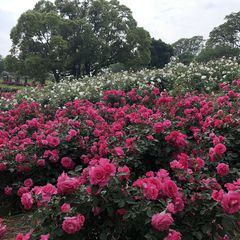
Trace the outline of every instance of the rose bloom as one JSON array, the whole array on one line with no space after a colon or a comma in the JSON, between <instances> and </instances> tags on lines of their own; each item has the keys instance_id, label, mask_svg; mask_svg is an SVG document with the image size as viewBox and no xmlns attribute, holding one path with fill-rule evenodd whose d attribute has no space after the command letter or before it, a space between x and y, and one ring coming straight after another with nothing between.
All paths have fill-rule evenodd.
<instances>
[{"instance_id":1,"label":"rose bloom","mask_svg":"<svg viewBox=\"0 0 240 240\"><path fill-rule=\"evenodd\" d=\"M41 159L37 160L37 165L40 166L45 166L45 159Z\"/></svg>"},{"instance_id":2,"label":"rose bloom","mask_svg":"<svg viewBox=\"0 0 240 240\"><path fill-rule=\"evenodd\" d=\"M21 202L23 205L25 209L31 209L33 204L33 198L31 193L30 192L22 194L21 198Z\"/></svg>"},{"instance_id":3,"label":"rose bloom","mask_svg":"<svg viewBox=\"0 0 240 240\"><path fill-rule=\"evenodd\" d=\"M66 203L64 203L61 207L61 212L66 213L67 211L68 213L71 208L70 204Z\"/></svg>"},{"instance_id":4,"label":"rose bloom","mask_svg":"<svg viewBox=\"0 0 240 240\"><path fill-rule=\"evenodd\" d=\"M120 156L124 156L124 152L122 148L120 147L115 147L114 149L117 155Z\"/></svg>"},{"instance_id":5,"label":"rose bloom","mask_svg":"<svg viewBox=\"0 0 240 240\"><path fill-rule=\"evenodd\" d=\"M48 184L44 186L41 188L42 200L45 201L50 201L52 196L53 195L57 194L57 188L51 184L49 182Z\"/></svg>"},{"instance_id":6,"label":"rose bloom","mask_svg":"<svg viewBox=\"0 0 240 240\"><path fill-rule=\"evenodd\" d=\"M164 231L169 229L170 225L174 222L172 217L171 214L162 212L160 213L158 213L153 215L151 220L151 224L156 230L160 231Z\"/></svg>"},{"instance_id":7,"label":"rose bloom","mask_svg":"<svg viewBox=\"0 0 240 240\"><path fill-rule=\"evenodd\" d=\"M46 139L48 142L49 146L54 147L58 146L60 143L60 139L57 137L53 137L55 136L48 135Z\"/></svg>"},{"instance_id":8,"label":"rose bloom","mask_svg":"<svg viewBox=\"0 0 240 240\"><path fill-rule=\"evenodd\" d=\"M58 178L57 183L58 194L73 193L74 191L78 186L78 182L76 178L70 178L66 173L62 173Z\"/></svg>"},{"instance_id":9,"label":"rose bloom","mask_svg":"<svg viewBox=\"0 0 240 240\"><path fill-rule=\"evenodd\" d=\"M20 197L25 193L29 192L29 188L27 187L21 186L18 190L17 195Z\"/></svg>"},{"instance_id":10,"label":"rose bloom","mask_svg":"<svg viewBox=\"0 0 240 240\"><path fill-rule=\"evenodd\" d=\"M69 234L73 234L79 231L82 227L85 221L85 217L83 215L79 214L75 215L77 216L71 217L65 217L63 223L62 222L62 227L63 231Z\"/></svg>"},{"instance_id":11,"label":"rose bloom","mask_svg":"<svg viewBox=\"0 0 240 240\"><path fill-rule=\"evenodd\" d=\"M27 187L29 187L33 186L33 180L30 178L29 178L24 181L24 185Z\"/></svg>"},{"instance_id":12,"label":"rose bloom","mask_svg":"<svg viewBox=\"0 0 240 240\"><path fill-rule=\"evenodd\" d=\"M6 224L5 226L3 223L3 219L0 218L0 238L1 238L6 234L7 230Z\"/></svg>"},{"instance_id":13,"label":"rose bloom","mask_svg":"<svg viewBox=\"0 0 240 240\"><path fill-rule=\"evenodd\" d=\"M31 235L32 234L28 233L25 235L24 235L21 233L19 233L16 237L16 239L14 240L29 240L31 236Z\"/></svg>"},{"instance_id":14,"label":"rose bloom","mask_svg":"<svg viewBox=\"0 0 240 240\"><path fill-rule=\"evenodd\" d=\"M130 175L130 171L129 168L125 165L122 167L118 167L118 173L120 173L119 177L118 175L119 179L123 180L126 179L127 181Z\"/></svg>"},{"instance_id":15,"label":"rose bloom","mask_svg":"<svg viewBox=\"0 0 240 240\"><path fill-rule=\"evenodd\" d=\"M153 128L154 132L156 132L158 135L161 131L162 133L163 128L163 124L160 122L158 122L154 124Z\"/></svg>"},{"instance_id":16,"label":"rose bloom","mask_svg":"<svg viewBox=\"0 0 240 240\"><path fill-rule=\"evenodd\" d=\"M225 192L221 189L222 190L217 191L219 190L213 190L212 195L211 194L212 199L214 199L216 201L221 201L223 197L224 193Z\"/></svg>"},{"instance_id":17,"label":"rose bloom","mask_svg":"<svg viewBox=\"0 0 240 240\"><path fill-rule=\"evenodd\" d=\"M215 153L216 153L221 156L222 154L226 152L226 146L223 144L222 143L218 143L214 148Z\"/></svg>"},{"instance_id":18,"label":"rose bloom","mask_svg":"<svg viewBox=\"0 0 240 240\"><path fill-rule=\"evenodd\" d=\"M225 212L232 214L238 212L240 209L240 192L229 191L228 193L223 195L221 202L221 206L222 206Z\"/></svg>"},{"instance_id":19,"label":"rose bloom","mask_svg":"<svg viewBox=\"0 0 240 240\"><path fill-rule=\"evenodd\" d=\"M163 239L165 240L181 240L181 233L172 229L170 229L169 232L168 236Z\"/></svg>"},{"instance_id":20,"label":"rose bloom","mask_svg":"<svg viewBox=\"0 0 240 240\"><path fill-rule=\"evenodd\" d=\"M0 171L4 171L6 168L7 167L5 163L0 163Z\"/></svg>"},{"instance_id":21,"label":"rose bloom","mask_svg":"<svg viewBox=\"0 0 240 240\"><path fill-rule=\"evenodd\" d=\"M217 168L216 166L217 172L220 176L224 176L228 175L229 171L229 165L224 163L218 163Z\"/></svg>"},{"instance_id":22,"label":"rose bloom","mask_svg":"<svg viewBox=\"0 0 240 240\"><path fill-rule=\"evenodd\" d=\"M49 240L50 236L50 234L45 234L47 235L42 235L40 236L40 240Z\"/></svg>"},{"instance_id":23,"label":"rose bloom","mask_svg":"<svg viewBox=\"0 0 240 240\"><path fill-rule=\"evenodd\" d=\"M90 183L93 185L97 185L97 184L101 185L105 185L107 183L109 179L109 175L106 173L105 169L101 166L95 166L91 168L90 167L89 173L90 179Z\"/></svg>"},{"instance_id":24,"label":"rose bloom","mask_svg":"<svg viewBox=\"0 0 240 240\"><path fill-rule=\"evenodd\" d=\"M6 196L11 196L12 194L12 187L7 186L4 188L4 192Z\"/></svg>"},{"instance_id":25,"label":"rose bloom","mask_svg":"<svg viewBox=\"0 0 240 240\"><path fill-rule=\"evenodd\" d=\"M72 169L74 166L75 165L73 161L70 157L63 157L61 160L61 162L62 166L66 168L67 169Z\"/></svg>"},{"instance_id":26,"label":"rose bloom","mask_svg":"<svg viewBox=\"0 0 240 240\"><path fill-rule=\"evenodd\" d=\"M170 180L167 180L164 184L164 189L163 187L164 193L165 195L169 197L174 198L178 193L178 188L174 181Z\"/></svg>"},{"instance_id":27,"label":"rose bloom","mask_svg":"<svg viewBox=\"0 0 240 240\"><path fill-rule=\"evenodd\" d=\"M149 183L148 183L144 186L143 191L143 193L146 198L152 200L156 200L158 197L159 192L156 186L156 185Z\"/></svg>"},{"instance_id":28,"label":"rose bloom","mask_svg":"<svg viewBox=\"0 0 240 240\"><path fill-rule=\"evenodd\" d=\"M99 163L104 169L108 175L113 176L114 176L114 175L116 171L116 166L112 163L110 163L110 160L106 158L100 158Z\"/></svg>"}]
</instances>

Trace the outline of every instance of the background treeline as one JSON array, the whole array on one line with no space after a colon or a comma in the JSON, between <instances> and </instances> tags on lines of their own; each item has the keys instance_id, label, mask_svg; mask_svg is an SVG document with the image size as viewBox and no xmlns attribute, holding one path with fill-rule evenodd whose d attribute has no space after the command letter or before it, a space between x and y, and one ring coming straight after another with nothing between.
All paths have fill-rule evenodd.
<instances>
[{"instance_id":1,"label":"background treeline","mask_svg":"<svg viewBox=\"0 0 240 240\"><path fill-rule=\"evenodd\" d=\"M161 68L170 61L172 56L180 62L187 65L193 61L204 62L223 57L239 57L239 50L240 12L227 15L224 23L213 29L209 36L209 39L205 40L202 36L194 36L191 38L184 38L180 39L171 45L164 42L160 39L157 40L151 37L145 29L138 27L130 9L115 0L108 1L104 0L87 0L83 1L73 0L69 1L63 0L57 0L53 3L46 0L40 0L33 9L25 12L20 16L16 25L11 31L10 35L12 42L11 54L4 58L0 55L0 74L6 78L9 74L17 79L22 78L27 84L27 79L31 79L37 82L43 83L51 77L53 81L59 82L61 78L73 76L79 78L88 75L94 75L106 69L116 72L123 70L138 70L144 68Z\"/></svg>"}]
</instances>

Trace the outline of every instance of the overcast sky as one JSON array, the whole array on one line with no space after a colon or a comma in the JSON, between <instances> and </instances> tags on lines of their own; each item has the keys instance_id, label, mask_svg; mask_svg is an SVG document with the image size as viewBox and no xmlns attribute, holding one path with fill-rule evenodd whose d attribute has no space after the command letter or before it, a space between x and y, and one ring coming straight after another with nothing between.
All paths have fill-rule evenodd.
<instances>
[{"instance_id":1,"label":"overcast sky","mask_svg":"<svg viewBox=\"0 0 240 240\"><path fill-rule=\"evenodd\" d=\"M224 17L232 12L236 12L240 11L240 0L120 0L121 3L127 5L132 10L134 18L137 20L139 26L143 27L150 32L151 36L157 39L161 38L164 41L168 43L172 43L183 37L191 37L195 35L203 35L206 39L210 31L215 27L223 23ZM23 12L33 7L37 0L0 0L0 54L6 56L11 46L9 35L11 28L16 24L19 17Z\"/></svg>"}]
</instances>

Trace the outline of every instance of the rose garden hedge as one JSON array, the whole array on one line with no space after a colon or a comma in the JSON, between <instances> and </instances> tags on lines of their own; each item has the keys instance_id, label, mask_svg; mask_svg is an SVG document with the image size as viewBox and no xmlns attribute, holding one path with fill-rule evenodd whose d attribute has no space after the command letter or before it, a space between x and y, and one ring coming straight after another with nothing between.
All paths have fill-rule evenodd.
<instances>
[{"instance_id":1,"label":"rose garden hedge","mask_svg":"<svg viewBox=\"0 0 240 240\"><path fill-rule=\"evenodd\" d=\"M10 109L0 111L0 127L1 215L26 211L33 211L33 225L28 233L19 233L16 239L73 239L100 240L153 239L175 240L184 239L211 239L218 240L236 239L240 214L240 174L239 170L240 146L240 92L240 80L236 80L231 84L221 84L221 91L216 95L212 94L188 93L184 95L174 96L149 85L140 90L135 88L129 91L115 90L107 90L99 100L94 103L83 99L77 99L67 102L56 110L49 105L43 106L37 102L28 103L24 100ZM0 222L0 236L6 232L5 225Z\"/></svg>"}]
</instances>

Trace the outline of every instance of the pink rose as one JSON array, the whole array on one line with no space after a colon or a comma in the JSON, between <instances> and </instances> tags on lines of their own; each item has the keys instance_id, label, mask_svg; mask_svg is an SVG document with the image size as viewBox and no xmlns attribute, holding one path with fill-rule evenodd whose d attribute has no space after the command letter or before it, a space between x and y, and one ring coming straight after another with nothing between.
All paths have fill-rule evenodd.
<instances>
[{"instance_id":1,"label":"pink rose","mask_svg":"<svg viewBox=\"0 0 240 240\"><path fill-rule=\"evenodd\" d=\"M172 229L170 229L169 232L168 236L163 239L165 240L181 240L181 233Z\"/></svg>"},{"instance_id":2,"label":"pink rose","mask_svg":"<svg viewBox=\"0 0 240 240\"><path fill-rule=\"evenodd\" d=\"M50 236L50 234L45 234L47 235L42 235L40 236L40 240L49 240Z\"/></svg>"},{"instance_id":3,"label":"pink rose","mask_svg":"<svg viewBox=\"0 0 240 240\"><path fill-rule=\"evenodd\" d=\"M20 233L16 236L15 240L29 240L31 236L31 235L32 234L28 233L25 235L24 235L21 233Z\"/></svg>"},{"instance_id":4,"label":"pink rose","mask_svg":"<svg viewBox=\"0 0 240 240\"><path fill-rule=\"evenodd\" d=\"M21 186L18 191L17 194L20 198L22 195L23 194L29 192L29 188L27 187Z\"/></svg>"},{"instance_id":5,"label":"pink rose","mask_svg":"<svg viewBox=\"0 0 240 240\"><path fill-rule=\"evenodd\" d=\"M73 193L74 191L78 186L78 180L75 178L70 178L66 173L62 173L58 178L57 183L58 194Z\"/></svg>"},{"instance_id":6,"label":"pink rose","mask_svg":"<svg viewBox=\"0 0 240 240\"><path fill-rule=\"evenodd\" d=\"M7 230L6 224L5 226L3 223L3 219L0 219L0 238L1 238L6 234Z\"/></svg>"},{"instance_id":7,"label":"pink rose","mask_svg":"<svg viewBox=\"0 0 240 240\"><path fill-rule=\"evenodd\" d=\"M222 206L225 212L232 214L238 212L240 209L240 192L236 192L230 191L228 193L223 195L221 202L221 206Z\"/></svg>"},{"instance_id":8,"label":"pink rose","mask_svg":"<svg viewBox=\"0 0 240 240\"><path fill-rule=\"evenodd\" d=\"M5 163L0 163L0 171L4 171L7 167Z\"/></svg>"},{"instance_id":9,"label":"pink rose","mask_svg":"<svg viewBox=\"0 0 240 240\"><path fill-rule=\"evenodd\" d=\"M15 159L18 163L22 163L25 159L25 156L21 155L23 154L18 153L15 158Z\"/></svg>"},{"instance_id":10,"label":"pink rose","mask_svg":"<svg viewBox=\"0 0 240 240\"><path fill-rule=\"evenodd\" d=\"M124 152L121 147L115 147L114 149L117 155L120 156L124 156Z\"/></svg>"},{"instance_id":11,"label":"pink rose","mask_svg":"<svg viewBox=\"0 0 240 240\"><path fill-rule=\"evenodd\" d=\"M129 168L125 165L122 167L118 167L118 173L121 174L117 177L119 177L119 179L123 180L126 179L127 181L130 175L130 171Z\"/></svg>"},{"instance_id":12,"label":"pink rose","mask_svg":"<svg viewBox=\"0 0 240 240\"><path fill-rule=\"evenodd\" d=\"M158 135L161 131L162 133L163 128L163 124L160 122L158 122L154 124L153 128L154 132L156 132Z\"/></svg>"},{"instance_id":13,"label":"pink rose","mask_svg":"<svg viewBox=\"0 0 240 240\"><path fill-rule=\"evenodd\" d=\"M49 182L48 184L42 187L41 191L42 195L42 199L45 201L50 201L50 200L52 196L53 195L57 194L57 188L51 184Z\"/></svg>"},{"instance_id":14,"label":"pink rose","mask_svg":"<svg viewBox=\"0 0 240 240\"><path fill-rule=\"evenodd\" d=\"M172 217L171 214L162 212L160 213L155 214L152 216L151 223L152 225L156 230L160 231L164 231L169 229L170 225L174 222Z\"/></svg>"},{"instance_id":15,"label":"pink rose","mask_svg":"<svg viewBox=\"0 0 240 240\"><path fill-rule=\"evenodd\" d=\"M170 120L166 120L163 122L163 126L167 128L171 126L171 121Z\"/></svg>"},{"instance_id":16,"label":"pink rose","mask_svg":"<svg viewBox=\"0 0 240 240\"><path fill-rule=\"evenodd\" d=\"M220 143L218 143L214 148L214 150L217 154L221 156L222 154L226 152L226 146L224 144Z\"/></svg>"},{"instance_id":17,"label":"pink rose","mask_svg":"<svg viewBox=\"0 0 240 240\"><path fill-rule=\"evenodd\" d=\"M229 171L229 165L224 163L218 163L217 168L216 166L217 172L220 176L224 176L228 175Z\"/></svg>"},{"instance_id":18,"label":"pink rose","mask_svg":"<svg viewBox=\"0 0 240 240\"><path fill-rule=\"evenodd\" d=\"M108 183L109 177L109 176L105 170L102 166L93 166L95 167L91 167L89 171L90 181L91 184L94 185L98 184L101 185L106 185L107 181Z\"/></svg>"},{"instance_id":19,"label":"pink rose","mask_svg":"<svg viewBox=\"0 0 240 240\"><path fill-rule=\"evenodd\" d=\"M7 186L4 188L4 192L6 196L11 196L12 194L12 187Z\"/></svg>"},{"instance_id":20,"label":"pink rose","mask_svg":"<svg viewBox=\"0 0 240 240\"><path fill-rule=\"evenodd\" d=\"M64 213L69 212L71 208L70 204L66 203L64 203L61 207L61 211Z\"/></svg>"},{"instance_id":21,"label":"pink rose","mask_svg":"<svg viewBox=\"0 0 240 240\"><path fill-rule=\"evenodd\" d=\"M223 197L224 193L225 192L221 189L222 190L217 191L219 190L213 190L212 195L211 194L212 199L214 199L216 201L221 201Z\"/></svg>"},{"instance_id":22,"label":"pink rose","mask_svg":"<svg viewBox=\"0 0 240 240\"><path fill-rule=\"evenodd\" d=\"M60 143L60 139L57 137L53 137L55 136L48 135L46 139L48 142L49 146L54 147L58 146Z\"/></svg>"},{"instance_id":23,"label":"pink rose","mask_svg":"<svg viewBox=\"0 0 240 240\"><path fill-rule=\"evenodd\" d=\"M68 133L71 137L73 137L77 135L77 131L73 129L70 129Z\"/></svg>"},{"instance_id":24,"label":"pink rose","mask_svg":"<svg viewBox=\"0 0 240 240\"><path fill-rule=\"evenodd\" d=\"M24 181L24 185L27 187L29 187L33 186L33 180L30 178L29 178Z\"/></svg>"},{"instance_id":25,"label":"pink rose","mask_svg":"<svg viewBox=\"0 0 240 240\"><path fill-rule=\"evenodd\" d=\"M21 198L21 202L23 205L25 209L31 209L33 204L33 198L31 193L30 192L22 194Z\"/></svg>"},{"instance_id":26,"label":"pink rose","mask_svg":"<svg viewBox=\"0 0 240 240\"><path fill-rule=\"evenodd\" d=\"M170 180L167 180L164 184L164 189L163 187L164 193L167 197L175 198L178 193L178 188L174 181Z\"/></svg>"},{"instance_id":27,"label":"pink rose","mask_svg":"<svg viewBox=\"0 0 240 240\"><path fill-rule=\"evenodd\" d=\"M45 166L45 159L41 159L37 160L37 165L40 166Z\"/></svg>"},{"instance_id":28,"label":"pink rose","mask_svg":"<svg viewBox=\"0 0 240 240\"><path fill-rule=\"evenodd\" d=\"M148 184L145 184L143 190L144 196L148 199L152 200L156 200L158 197L159 192L156 186L156 185L150 183L146 183Z\"/></svg>"},{"instance_id":29,"label":"pink rose","mask_svg":"<svg viewBox=\"0 0 240 240\"><path fill-rule=\"evenodd\" d=\"M62 166L66 168L67 169L72 169L74 166L75 165L73 161L70 157L63 157L61 160L61 162Z\"/></svg>"},{"instance_id":30,"label":"pink rose","mask_svg":"<svg viewBox=\"0 0 240 240\"><path fill-rule=\"evenodd\" d=\"M83 215L79 214L75 215L77 216L71 217L65 217L63 223L62 222L62 227L63 231L64 231L69 234L73 234L79 231L82 227L85 221L85 217Z\"/></svg>"},{"instance_id":31,"label":"pink rose","mask_svg":"<svg viewBox=\"0 0 240 240\"><path fill-rule=\"evenodd\" d=\"M110 163L109 159L105 158L100 158L99 163L104 169L108 175L113 176L114 176L114 175L116 171L116 166L114 164Z\"/></svg>"}]
</instances>

